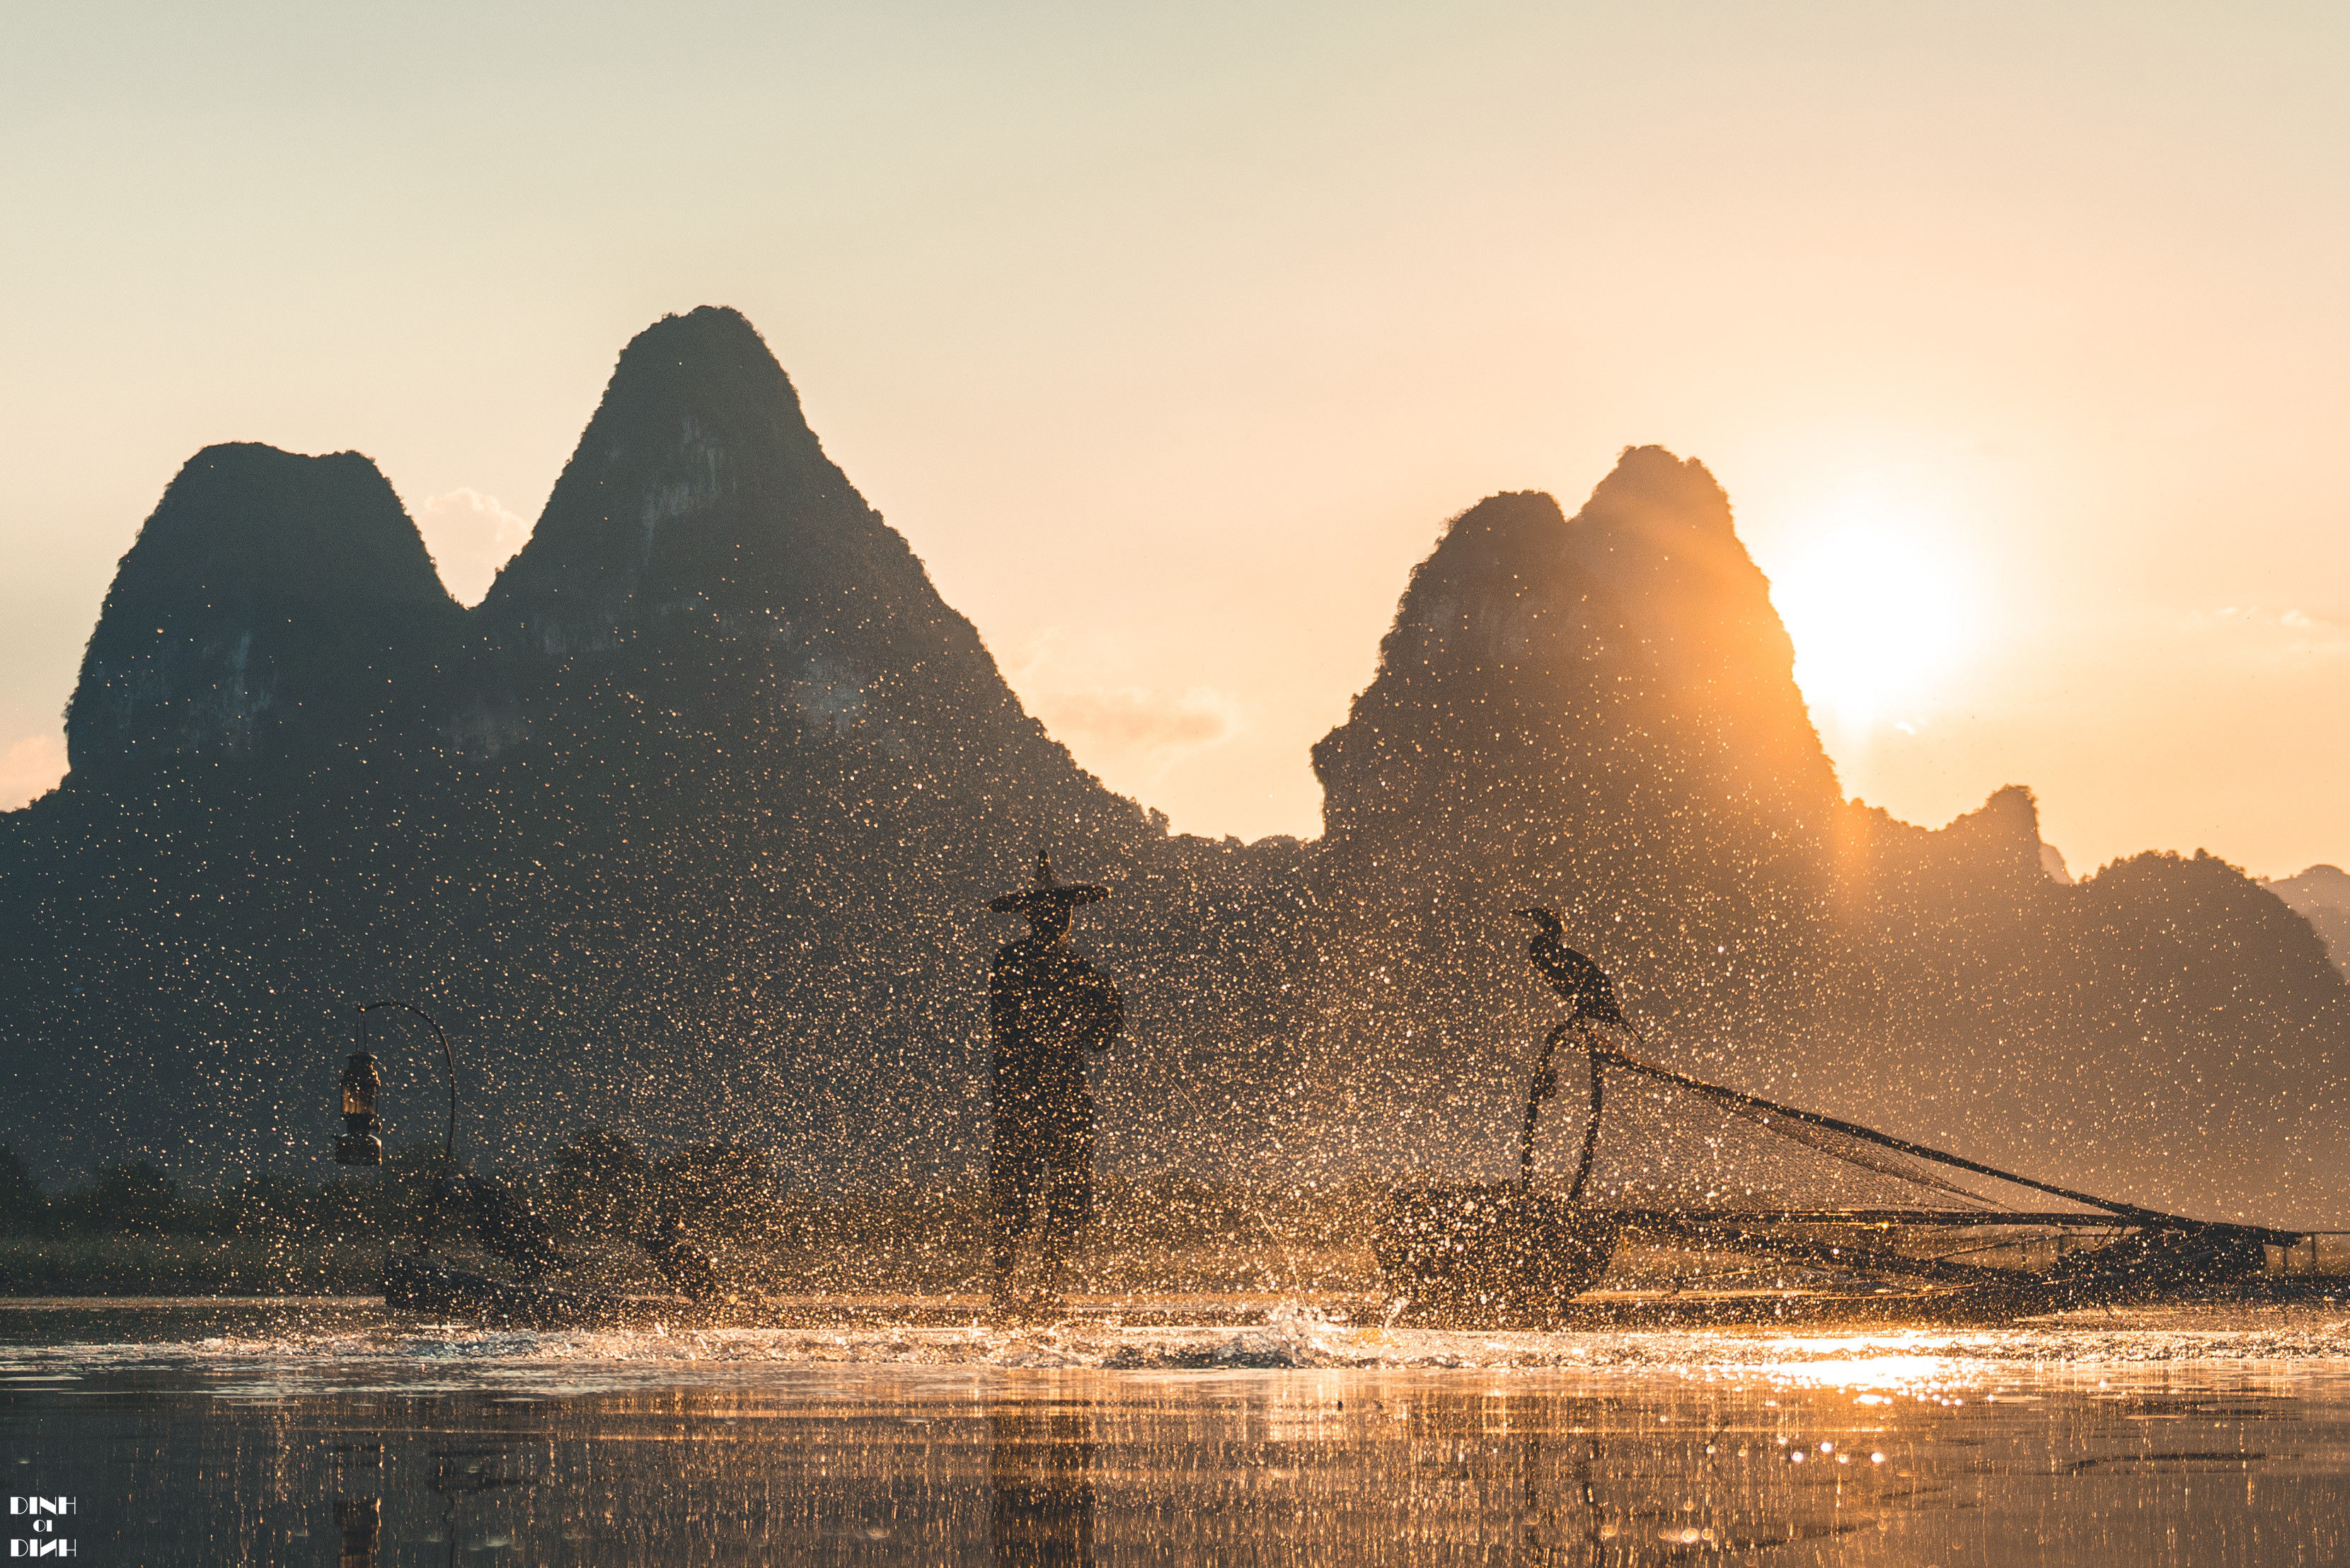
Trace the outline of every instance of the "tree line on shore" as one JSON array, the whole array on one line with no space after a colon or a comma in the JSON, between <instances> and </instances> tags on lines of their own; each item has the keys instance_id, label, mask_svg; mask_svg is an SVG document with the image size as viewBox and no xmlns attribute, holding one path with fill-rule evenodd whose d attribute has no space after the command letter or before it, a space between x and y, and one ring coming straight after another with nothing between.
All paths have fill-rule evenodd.
<instances>
[{"instance_id":1,"label":"tree line on shore","mask_svg":"<svg viewBox=\"0 0 2350 1568\"><path fill-rule=\"evenodd\" d=\"M241 1173L211 1188L185 1185L152 1161L138 1160L101 1166L88 1182L51 1194L11 1148L0 1144L0 1234L43 1237L228 1235L260 1230L297 1232L319 1241L390 1241L427 1226L434 1186L452 1169L434 1142L425 1139L393 1151L381 1170L315 1179L299 1169L268 1168ZM575 1236L624 1236L674 1221L691 1231L760 1229L791 1200L770 1160L734 1145L700 1146L651 1158L621 1134L598 1129L570 1140L545 1165L500 1173L560 1231Z\"/></svg>"},{"instance_id":2,"label":"tree line on shore","mask_svg":"<svg viewBox=\"0 0 2350 1568\"><path fill-rule=\"evenodd\" d=\"M740 1251L858 1251L879 1258L906 1249L978 1248L988 1220L983 1180L855 1192L816 1191L792 1185L770 1155L736 1144L697 1145L654 1156L615 1130L594 1129L570 1140L544 1164L499 1171L561 1237L579 1242L624 1242L672 1231ZM102 1166L88 1182L51 1194L6 1145L0 1143L0 1236L37 1240L271 1235L322 1244L392 1245L440 1231L432 1197L437 1181L453 1169L432 1140L393 1150L381 1171L315 1179L298 1169L269 1168L244 1173L212 1188L185 1185L149 1160ZM1375 1195L1356 1186L1269 1189L1211 1183L1178 1172L1139 1178L1108 1177L1101 1184L1096 1228L1111 1245L1278 1239L1286 1242L1345 1241Z\"/></svg>"}]
</instances>

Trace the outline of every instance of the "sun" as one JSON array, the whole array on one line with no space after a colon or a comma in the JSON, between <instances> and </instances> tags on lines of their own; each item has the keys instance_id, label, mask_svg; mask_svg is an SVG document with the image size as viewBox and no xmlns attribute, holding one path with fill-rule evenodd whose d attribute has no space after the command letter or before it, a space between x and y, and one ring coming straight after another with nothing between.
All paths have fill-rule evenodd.
<instances>
[{"instance_id":1,"label":"sun","mask_svg":"<svg viewBox=\"0 0 2350 1568\"><path fill-rule=\"evenodd\" d=\"M1853 517L1832 524L1773 578L1772 596L1795 648L1794 676L1816 720L1848 732L1910 721L1930 703L1941 680L1969 650L1975 621L1967 574L1918 530L1893 518Z\"/></svg>"}]
</instances>

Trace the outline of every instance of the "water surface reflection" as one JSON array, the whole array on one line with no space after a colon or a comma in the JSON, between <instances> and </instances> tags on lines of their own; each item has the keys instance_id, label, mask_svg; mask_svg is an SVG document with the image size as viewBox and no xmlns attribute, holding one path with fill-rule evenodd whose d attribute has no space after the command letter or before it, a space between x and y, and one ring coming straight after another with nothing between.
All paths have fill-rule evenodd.
<instances>
[{"instance_id":1,"label":"water surface reflection","mask_svg":"<svg viewBox=\"0 0 2350 1568\"><path fill-rule=\"evenodd\" d=\"M1517 1345L1461 1335L1449 1366L1014 1366L673 1354L665 1359L393 1323L357 1312L321 1329L196 1321L186 1336L103 1341L17 1322L0 1422L15 1492L78 1495L80 1563L2316 1563L2343 1561L2350 1376L2324 1346L2340 1324L2099 1325L2061 1355L2062 1324L1998 1336L1687 1334L1669 1345ZM1002 1340L990 1357L1041 1359L1038 1340ZM2116 1354L2123 1331L2145 1334L2136 1355Z\"/></svg>"}]
</instances>

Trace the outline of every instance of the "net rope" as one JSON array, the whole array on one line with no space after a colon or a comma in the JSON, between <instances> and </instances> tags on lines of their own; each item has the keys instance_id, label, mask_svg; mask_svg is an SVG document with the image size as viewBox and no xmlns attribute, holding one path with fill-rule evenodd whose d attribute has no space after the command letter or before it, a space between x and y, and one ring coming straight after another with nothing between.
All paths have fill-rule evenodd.
<instances>
[{"instance_id":1,"label":"net rope","mask_svg":"<svg viewBox=\"0 0 2350 1568\"><path fill-rule=\"evenodd\" d=\"M1616 1210L1782 1217L1912 1213L1950 1222L2000 1223L2003 1216L2062 1216L2094 1223L2126 1214L2129 1209L1970 1166L1971 1162L1692 1079L1608 1050L1595 1054L1600 1104L1599 1127L1582 1198L1587 1204ZM1573 1179L1588 1113L1570 1058L1565 1061L1541 1185L1563 1189Z\"/></svg>"}]
</instances>

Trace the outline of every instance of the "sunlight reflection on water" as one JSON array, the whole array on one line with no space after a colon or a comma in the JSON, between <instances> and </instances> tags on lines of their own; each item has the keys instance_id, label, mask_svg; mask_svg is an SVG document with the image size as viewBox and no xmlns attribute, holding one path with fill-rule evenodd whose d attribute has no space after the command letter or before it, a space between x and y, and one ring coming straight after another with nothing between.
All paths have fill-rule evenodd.
<instances>
[{"instance_id":1,"label":"sunlight reflection on water","mask_svg":"<svg viewBox=\"0 0 2350 1568\"><path fill-rule=\"evenodd\" d=\"M1983 1329L1493 1334L1350 1327L1298 1309L1251 1327L1127 1328L1095 1322L1046 1332L892 1325L627 1333L495 1331L395 1320L362 1306L0 1310L0 1376L12 1492L68 1491L83 1499L81 1563L319 1561L339 1539L345 1568L407 1563L1389 1563L1762 1561L1773 1563L2320 1563L2340 1560L2350 1446L2350 1326L2325 1311L2181 1309Z\"/></svg>"}]
</instances>

